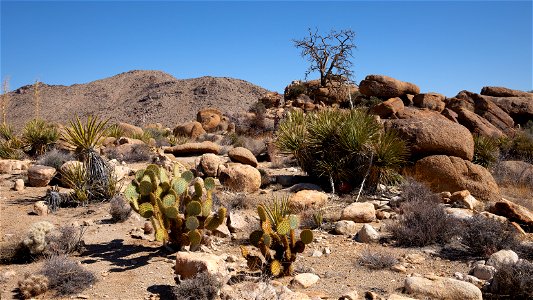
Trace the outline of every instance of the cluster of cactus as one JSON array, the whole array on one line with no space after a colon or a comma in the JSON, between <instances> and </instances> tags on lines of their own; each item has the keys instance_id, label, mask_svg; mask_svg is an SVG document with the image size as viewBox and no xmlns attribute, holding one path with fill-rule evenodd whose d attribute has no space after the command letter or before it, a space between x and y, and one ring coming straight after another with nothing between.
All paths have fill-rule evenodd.
<instances>
[{"instance_id":1,"label":"cluster of cactus","mask_svg":"<svg viewBox=\"0 0 533 300\"><path fill-rule=\"evenodd\" d=\"M305 229L301 231L299 240L297 240L295 232L299 225L299 218L298 216L285 213L276 205L270 207L260 204L257 209L260 220L260 230L256 230L251 233L249 239L251 244L258 248L263 258L252 254L246 247L241 246L241 251L242 255L247 261L247 265L252 271L259 270L274 277L288 276L293 273L293 267L292 263L296 260L297 253L302 253L305 249L305 245L313 242L313 234L311 230Z\"/></svg>"},{"instance_id":2,"label":"cluster of cactus","mask_svg":"<svg viewBox=\"0 0 533 300\"><path fill-rule=\"evenodd\" d=\"M32 275L26 274L25 279L18 282L20 294L23 299L29 299L36 296L46 292L48 290L49 282L48 278L44 275L36 274Z\"/></svg>"},{"instance_id":3,"label":"cluster of cactus","mask_svg":"<svg viewBox=\"0 0 533 300\"><path fill-rule=\"evenodd\" d=\"M26 236L23 241L23 244L29 249L31 254L38 254L42 253L45 249L47 244L46 237L47 233L48 234L55 229L54 225L46 221L36 222L36 223L32 224Z\"/></svg>"},{"instance_id":4,"label":"cluster of cactus","mask_svg":"<svg viewBox=\"0 0 533 300\"><path fill-rule=\"evenodd\" d=\"M129 201L132 209L144 218L150 219L155 230L155 237L157 241L161 241L179 249L184 246L188 246L194 250L201 244L205 230L214 230L226 220L226 209L222 206L216 213L212 213L213 201L212 195L215 187L214 178L208 178L204 181L200 178L195 178L192 172L186 171L180 174L179 166L175 165L173 176L169 176L164 168L156 165L148 165L146 169L142 169L136 172L135 177L125 190L124 195ZM193 191L189 187L194 186Z\"/></svg>"}]
</instances>

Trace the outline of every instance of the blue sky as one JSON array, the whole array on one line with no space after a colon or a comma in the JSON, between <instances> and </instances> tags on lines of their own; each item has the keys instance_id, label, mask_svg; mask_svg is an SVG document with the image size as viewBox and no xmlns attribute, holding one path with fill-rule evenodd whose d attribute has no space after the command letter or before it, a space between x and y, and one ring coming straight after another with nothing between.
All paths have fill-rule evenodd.
<instances>
[{"instance_id":1,"label":"blue sky","mask_svg":"<svg viewBox=\"0 0 533 300\"><path fill-rule=\"evenodd\" d=\"M482 86L493 85L525 90L533 89L532 68L532 1L445 1L425 1L261 2L182 2L102 1L94 2L72 1L42 1L26 2L1 0L1 77L9 76L11 90L38 80L46 83L67 85L92 81L134 69L162 70L178 78L189 78L207 75L232 77L246 80L269 89L280 91L294 79L303 79L307 64L290 40L304 37L309 27L325 32L334 29L350 28L355 31L357 48L354 52L354 65L355 81L359 83L367 74L382 74L418 84L423 92L433 91L452 96L464 89L479 92Z\"/></svg>"}]
</instances>

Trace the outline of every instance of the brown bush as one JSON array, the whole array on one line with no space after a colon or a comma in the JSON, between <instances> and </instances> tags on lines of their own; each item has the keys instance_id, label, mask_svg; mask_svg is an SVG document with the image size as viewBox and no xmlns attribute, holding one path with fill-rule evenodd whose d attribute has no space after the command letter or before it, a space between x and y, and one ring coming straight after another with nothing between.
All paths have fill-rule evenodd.
<instances>
[{"instance_id":1,"label":"brown bush","mask_svg":"<svg viewBox=\"0 0 533 300\"><path fill-rule=\"evenodd\" d=\"M519 247L519 240L516 232L512 225L494 220L481 215L476 215L465 222L461 229L460 240L461 244L466 248L468 254L478 256L482 256L487 257L496 252L503 249L515 249Z\"/></svg>"},{"instance_id":2,"label":"brown bush","mask_svg":"<svg viewBox=\"0 0 533 300\"><path fill-rule=\"evenodd\" d=\"M366 249L361 254L358 260L358 263L370 269L379 270L383 269L387 269L398 263L398 259L397 259L390 253L383 251L373 251Z\"/></svg>"},{"instance_id":3,"label":"brown bush","mask_svg":"<svg viewBox=\"0 0 533 300\"><path fill-rule=\"evenodd\" d=\"M495 274L488 289L490 293L499 295L501 299L533 299L533 263L526 260L520 260L514 264L507 264L500 267Z\"/></svg>"},{"instance_id":4,"label":"brown bush","mask_svg":"<svg viewBox=\"0 0 533 300\"><path fill-rule=\"evenodd\" d=\"M119 223L123 222L127 220L131 214L132 209L125 199L122 195L115 195L110 201L110 213L113 221Z\"/></svg>"},{"instance_id":5,"label":"brown bush","mask_svg":"<svg viewBox=\"0 0 533 300\"><path fill-rule=\"evenodd\" d=\"M197 274L194 278L186 280L181 281L177 287L172 288L173 299L180 300L215 300L221 287L221 283L217 279L215 275L212 275L206 272Z\"/></svg>"},{"instance_id":6,"label":"brown bush","mask_svg":"<svg viewBox=\"0 0 533 300\"><path fill-rule=\"evenodd\" d=\"M69 295L81 292L96 282L96 277L94 273L85 269L83 266L65 256L53 256L45 261L41 273L49 279L49 288L55 290L60 295Z\"/></svg>"}]
</instances>

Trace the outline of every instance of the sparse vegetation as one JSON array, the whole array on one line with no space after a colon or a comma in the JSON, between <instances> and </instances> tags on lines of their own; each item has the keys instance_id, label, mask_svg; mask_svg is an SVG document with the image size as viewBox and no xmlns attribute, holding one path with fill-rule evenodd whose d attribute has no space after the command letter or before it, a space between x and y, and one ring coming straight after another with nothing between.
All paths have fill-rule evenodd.
<instances>
[{"instance_id":1,"label":"sparse vegetation","mask_svg":"<svg viewBox=\"0 0 533 300\"><path fill-rule=\"evenodd\" d=\"M87 228L83 226L77 228L71 225L65 225L67 226L62 226L48 233L45 237L46 242L46 246L43 253L46 257L50 257L60 255L65 255L70 254L76 252L81 252L84 244L83 239L85 232Z\"/></svg>"},{"instance_id":2,"label":"sparse vegetation","mask_svg":"<svg viewBox=\"0 0 533 300\"><path fill-rule=\"evenodd\" d=\"M24 279L18 282L18 286L20 295L23 299L29 299L44 293L48 290L49 282L48 278L43 275L37 274L29 275L31 274L26 274Z\"/></svg>"},{"instance_id":3,"label":"sparse vegetation","mask_svg":"<svg viewBox=\"0 0 533 300\"><path fill-rule=\"evenodd\" d=\"M487 289L492 294L498 295L504 299L529 299L533 298L533 263L523 259L514 264L505 264L496 271L490 285Z\"/></svg>"},{"instance_id":4,"label":"sparse vegetation","mask_svg":"<svg viewBox=\"0 0 533 300\"><path fill-rule=\"evenodd\" d=\"M59 132L56 126L49 124L43 120L39 119L34 119L26 124L23 130L22 139L24 143L28 148L27 152L31 155L41 155L45 153L52 145L56 143L59 138Z\"/></svg>"},{"instance_id":5,"label":"sparse vegetation","mask_svg":"<svg viewBox=\"0 0 533 300\"><path fill-rule=\"evenodd\" d=\"M492 165L496 163L500 155L499 146L498 140L494 139L494 138L477 135L474 135L474 155L473 162L487 168L491 167Z\"/></svg>"},{"instance_id":6,"label":"sparse vegetation","mask_svg":"<svg viewBox=\"0 0 533 300\"><path fill-rule=\"evenodd\" d=\"M57 170L59 170L62 165L66 162L75 160L74 156L70 153L55 149L46 152L38 158L37 163L37 164L42 165L53 167Z\"/></svg>"},{"instance_id":7,"label":"sparse vegetation","mask_svg":"<svg viewBox=\"0 0 533 300\"><path fill-rule=\"evenodd\" d=\"M131 208L124 197L120 195L115 195L110 201L110 213L113 221L116 222L123 222L127 220L131 214L132 210Z\"/></svg>"},{"instance_id":8,"label":"sparse vegetation","mask_svg":"<svg viewBox=\"0 0 533 300\"><path fill-rule=\"evenodd\" d=\"M212 275L207 272L203 272L197 274L194 278L181 281L177 286L172 288L173 299L178 300L212 300L216 299L218 292L222 285L216 276Z\"/></svg>"},{"instance_id":9,"label":"sparse vegetation","mask_svg":"<svg viewBox=\"0 0 533 300\"><path fill-rule=\"evenodd\" d=\"M42 274L48 278L49 282L49 288L55 290L58 295L69 295L81 292L96 282L96 278L95 274L87 270L81 265L66 256L53 256L46 260L41 271Z\"/></svg>"},{"instance_id":10,"label":"sparse vegetation","mask_svg":"<svg viewBox=\"0 0 533 300\"><path fill-rule=\"evenodd\" d=\"M361 254L358 260L359 264L366 267L370 269L377 270L387 269L398 263L398 259L395 258L391 253L384 251L373 251L366 249Z\"/></svg>"}]
</instances>

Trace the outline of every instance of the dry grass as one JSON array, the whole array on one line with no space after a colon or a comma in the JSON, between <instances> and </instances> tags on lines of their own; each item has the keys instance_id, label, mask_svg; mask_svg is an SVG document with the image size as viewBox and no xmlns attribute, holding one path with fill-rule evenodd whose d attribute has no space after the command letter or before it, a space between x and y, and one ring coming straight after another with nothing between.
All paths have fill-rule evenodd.
<instances>
[{"instance_id":1,"label":"dry grass","mask_svg":"<svg viewBox=\"0 0 533 300\"><path fill-rule=\"evenodd\" d=\"M50 289L54 289L59 295L69 295L81 292L96 282L96 278L95 274L87 270L75 261L65 256L53 256L45 261L41 273L47 277L49 281L49 285Z\"/></svg>"},{"instance_id":2,"label":"dry grass","mask_svg":"<svg viewBox=\"0 0 533 300\"><path fill-rule=\"evenodd\" d=\"M216 299L218 292L221 287L221 283L217 280L216 276L210 274L206 272L197 274L194 278L186 280L181 281L177 287L172 288L173 299L180 300L212 300Z\"/></svg>"},{"instance_id":3,"label":"dry grass","mask_svg":"<svg viewBox=\"0 0 533 300\"><path fill-rule=\"evenodd\" d=\"M377 251L373 251L365 249L361 254L358 260L359 264L366 267L370 269L377 270L387 269L398 263L398 259L392 254L388 252L383 250Z\"/></svg>"}]
</instances>

